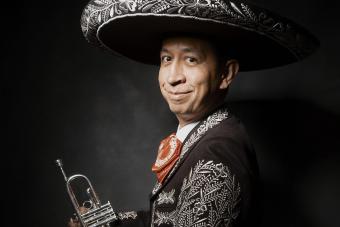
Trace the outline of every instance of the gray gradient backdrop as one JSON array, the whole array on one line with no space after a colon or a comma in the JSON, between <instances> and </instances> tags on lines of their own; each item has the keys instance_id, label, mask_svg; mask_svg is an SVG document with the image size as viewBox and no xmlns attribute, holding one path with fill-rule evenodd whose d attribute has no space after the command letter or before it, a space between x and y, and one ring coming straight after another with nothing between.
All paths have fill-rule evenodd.
<instances>
[{"instance_id":1,"label":"gray gradient backdrop","mask_svg":"<svg viewBox=\"0 0 340 227\"><path fill-rule=\"evenodd\" d=\"M90 46L82 37L79 22L81 11L86 1L56 1L13 3L4 3L2 13L2 35L5 53L2 65L4 129L5 133L1 154L2 182L2 205L6 207L5 218L13 226L46 226L55 227L66 226L67 220L73 213L62 177L54 165L55 158L63 158L67 174L82 173L89 177L103 200L110 200L115 210L148 209L148 194L156 180L150 169L155 158L159 141L177 128L177 123L159 93L157 81L157 68L114 57ZM340 227L340 132L340 77L339 73L340 45L340 34L338 20L340 6L338 1L312 0L302 0L268 1L255 1L296 21L311 30L321 41L321 47L316 54L302 62L277 69L240 74L232 85L229 98L230 109L244 121L257 151L265 192L264 226Z\"/></svg>"}]
</instances>

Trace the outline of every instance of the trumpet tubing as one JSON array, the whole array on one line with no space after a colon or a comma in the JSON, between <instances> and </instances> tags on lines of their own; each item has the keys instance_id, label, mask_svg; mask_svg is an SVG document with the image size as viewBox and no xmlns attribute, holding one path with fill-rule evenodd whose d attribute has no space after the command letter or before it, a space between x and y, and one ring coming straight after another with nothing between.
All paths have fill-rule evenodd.
<instances>
[{"instance_id":1,"label":"trumpet tubing","mask_svg":"<svg viewBox=\"0 0 340 227\"><path fill-rule=\"evenodd\" d=\"M83 227L92 227L105 226L109 226L109 223L118 220L118 218L116 214L113 210L111 205L109 201L103 205L102 204L89 179L84 175L80 174L76 174L69 177L68 178L63 168L63 164L61 160L57 158L56 164L60 169L65 180L68 194L75 210L79 220ZM73 189L71 185L71 181L72 182L79 179L84 179L87 185L86 194L88 196L88 200L86 200L82 203L79 202L76 197ZM85 213L81 212L79 204L87 208ZM88 205L89 207L85 206Z\"/></svg>"}]
</instances>

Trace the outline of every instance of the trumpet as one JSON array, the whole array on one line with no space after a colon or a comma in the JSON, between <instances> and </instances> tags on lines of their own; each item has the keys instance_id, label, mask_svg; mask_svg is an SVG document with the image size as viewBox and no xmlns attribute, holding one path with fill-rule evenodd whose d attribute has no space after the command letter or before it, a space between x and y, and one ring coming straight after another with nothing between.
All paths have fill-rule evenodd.
<instances>
[{"instance_id":1,"label":"trumpet","mask_svg":"<svg viewBox=\"0 0 340 227\"><path fill-rule=\"evenodd\" d=\"M103 205L102 204L90 181L86 176L81 174L77 174L67 177L63 169L63 164L61 160L57 158L56 164L60 169L62 173L65 180L68 193L74 208L77 216L80 222L83 227L96 227L100 226L105 227L103 226L110 227L109 223L118 220L118 218L116 214L113 210L111 205L109 201ZM83 207L86 207L87 209L85 213L80 211L80 204L70 183L76 179L80 179L84 180L87 185L86 194L88 199L81 203Z\"/></svg>"}]
</instances>

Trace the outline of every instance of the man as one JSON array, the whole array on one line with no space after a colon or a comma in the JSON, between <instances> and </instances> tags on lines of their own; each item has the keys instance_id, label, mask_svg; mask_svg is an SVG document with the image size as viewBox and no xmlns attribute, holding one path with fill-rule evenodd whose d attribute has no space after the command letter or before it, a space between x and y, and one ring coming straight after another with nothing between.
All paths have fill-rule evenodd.
<instances>
[{"instance_id":1,"label":"man","mask_svg":"<svg viewBox=\"0 0 340 227\"><path fill-rule=\"evenodd\" d=\"M224 102L230 84L240 70L264 69L286 64L302 59L312 53L318 44L315 38L294 23L258 7L241 2L221 1L214 0L210 1L114 1L96 0L87 4L82 17L82 27L85 37L92 43L116 53L147 64L159 64L159 85L162 94L179 123L177 132L164 139L160 144L156 161L152 167L158 180L150 196L150 211L118 213L118 219L111 226L257 226L260 218L259 179L256 157L249 139L241 122L229 112ZM70 221L69 226L77 226L78 223Z\"/></svg>"}]
</instances>

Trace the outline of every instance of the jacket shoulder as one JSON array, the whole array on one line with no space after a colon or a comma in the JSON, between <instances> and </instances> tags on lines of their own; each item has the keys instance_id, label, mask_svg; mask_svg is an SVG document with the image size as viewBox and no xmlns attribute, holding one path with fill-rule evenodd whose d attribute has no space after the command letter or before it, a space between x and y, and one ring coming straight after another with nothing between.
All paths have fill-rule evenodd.
<instances>
[{"instance_id":1,"label":"jacket shoulder","mask_svg":"<svg viewBox=\"0 0 340 227\"><path fill-rule=\"evenodd\" d=\"M258 175L258 167L257 158L254 149L247 132L242 122L235 116L231 115L229 118L224 120L220 124L208 131L206 135L200 140L192 151L192 155L197 159L212 160L219 163L223 163L227 165L236 173L241 177L248 176L254 176Z\"/></svg>"}]
</instances>

